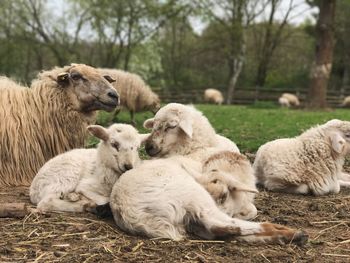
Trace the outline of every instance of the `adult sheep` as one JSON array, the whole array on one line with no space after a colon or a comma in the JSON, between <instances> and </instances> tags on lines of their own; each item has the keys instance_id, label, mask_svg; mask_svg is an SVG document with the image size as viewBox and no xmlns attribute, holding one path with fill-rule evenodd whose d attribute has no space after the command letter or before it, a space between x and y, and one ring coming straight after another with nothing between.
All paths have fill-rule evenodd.
<instances>
[{"instance_id":1,"label":"adult sheep","mask_svg":"<svg viewBox=\"0 0 350 263\"><path fill-rule=\"evenodd\" d=\"M114 80L109 76L102 76L95 68L82 64L72 64L72 65L43 72L38 75L37 79L32 82L31 88L21 87L5 77L0 80L0 118L2 123L0 131L0 185L29 185L39 169L46 161L59 154L71 149L83 147L86 134L86 127L95 122L95 114L97 110L112 111L118 104L119 96L110 83Z\"/></svg>"},{"instance_id":2,"label":"adult sheep","mask_svg":"<svg viewBox=\"0 0 350 263\"><path fill-rule=\"evenodd\" d=\"M346 96L348 97L345 97L341 105L343 107L348 107L346 108L350 107L350 96Z\"/></svg>"},{"instance_id":3,"label":"adult sheep","mask_svg":"<svg viewBox=\"0 0 350 263\"><path fill-rule=\"evenodd\" d=\"M253 165L258 182L264 185L268 190L304 194L324 195L330 193L338 193L341 186L350 186L350 175L342 172L345 156L350 153L350 122L337 120L332 120L322 125L317 126L306 131L299 136L294 138L279 139L267 143L260 147L256 155L255 161Z\"/></svg>"},{"instance_id":4,"label":"adult sheep","mask_svg":"<svg viewBox=\"0 0 350 263\"><path fill-rule=\"evenodd\" d=\"M300 102L297 96L293 94L289 93L283 93L279 99L278 100L278 101L281 106L290 107L298 107L300 106Z\"/></svg>"},{"instance_id":5,"label":"adult sheep","mask_svg":"<svg viewBox=\"0 0 350 263\"><path fill-rule=\"evenodd\" d=\"M135 120L134 113L142 111L150 111L154 114L159 110L160 106L160 100L157 94L152 91L151 89L143 80L139 75L127 72L121 70L111 69L99 69L101 73L112 76L117 81L112 84L117 91L120 95L120 105L128 110L129 110L132 124L135 125ZM113 116L113 118L119 113L118 109Z\"/></svg>"},{"instance_id":6,"label":"adult sheep","mask_svg":"<svg viewBox=\"0 0 350 263\"><path fill-rule=\"evenodd\" d=\"M303 243L308 239L304 232L296 231L280 225L265 223L250 222L231 217L219 209L211 195L181 166L183 156L176 157L176 153L201 159L210 148L215 148L218 138L212 133L213 129L207 119L199 112L193 108L175 103L171 103L159 110L154 118L146 121L143 126L152 128L152 133L146 141L146 151L154 157L173 156L169 158L158 159L146 161L138 167L123 174L113 187L110 199L110 203L115 221L119 227L131 233L144 235L157 238L168 238L176 240L180 240L184 238L187 230L189 229L199 236L206 239L221 238L229 236L250 242L287 243L292 242ZM216 151L222 151L221 147L216 149Z\"/></svg>"},{"instance_id":7,"label":"adult sheep","mask_svg":"<svg viewBox=\"0 0 350 263\"><path fill-rule=\"evenodd\" d=\"M219 90L215 89L206 89L204 92L204 100L205 102L214 103L220 105L223 103L224 99L222 94Z\"/></svg>"}]
</instances>

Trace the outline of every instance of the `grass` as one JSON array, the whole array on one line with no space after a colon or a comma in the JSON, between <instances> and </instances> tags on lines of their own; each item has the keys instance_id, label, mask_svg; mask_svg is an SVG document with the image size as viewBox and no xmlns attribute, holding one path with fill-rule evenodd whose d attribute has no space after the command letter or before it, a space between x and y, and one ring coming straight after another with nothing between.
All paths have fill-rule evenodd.
<instances>
[{"instance_id":1,"label":"grass","mask_svg":"<svg viewBox=\"0 0 350 263\"><path fill-rule=\"evenodd\" d=\"M204 113L218 133L234 141L243 152L256 152L260 145L272 140L279 138L296 136L305 130L317 124L321 124L331 119L335 118L345 120L350 120L350 110L344 109L338 109L330 111L308 111L302 110L282 109L272 105L259 104L250 106L241 106L235 105L231 106L199 105L195 106ZM137 128L142 132L147 132L142 126L144 120L152 117L152 113L140 113L136 115ZM101 111L97 122L103 125L107 125L110 115ZM118 116L117 122L130 122L130 118L128 112L121 112Z\"/></svg>"}]
</instances>

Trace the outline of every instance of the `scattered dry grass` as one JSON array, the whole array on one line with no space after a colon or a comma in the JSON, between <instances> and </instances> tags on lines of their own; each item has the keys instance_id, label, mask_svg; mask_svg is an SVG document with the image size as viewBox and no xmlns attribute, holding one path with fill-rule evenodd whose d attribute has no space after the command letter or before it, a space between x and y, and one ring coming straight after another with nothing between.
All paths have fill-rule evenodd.
<instances>
[{"instance_id":1,"label":"scattered dry grass","mask_svg":"<svg viewBox=\"0 0 350 263\"><path fill-rule=\"evenodd\" d=\"M256 262L350 262L350 190L343 190L341 194L322 197L298 196L262 191L257 197L256 202L259 212L258 221L268 221L287 225L306 230L310 236L310 241L303 247L298 247L294 245L280 246L265 245L255 246L233 241L211 241L197 240L193 237L189 240L178 242L166 240L151 240L141 237L130 236L117 229L111 220L102 220L93 215L85 214L66 214L55 213L43 215L32 213L22 219L4 218L0 219L0 262L142 262ZM0 189L0 202L15 202L23 201L29 203L28 191L25 187Z\"/></svg>"}]
</instances>

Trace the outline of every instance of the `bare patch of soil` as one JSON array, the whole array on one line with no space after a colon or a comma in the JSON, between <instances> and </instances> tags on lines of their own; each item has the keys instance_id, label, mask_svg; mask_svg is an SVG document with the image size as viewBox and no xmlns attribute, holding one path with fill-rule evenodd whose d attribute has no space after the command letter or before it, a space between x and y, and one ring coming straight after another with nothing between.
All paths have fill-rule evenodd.
<instances>
[{"instance_id":1,"label":"bare patch of soil","mask_svg":"<svg viewBox=\"0 0 350 263\"><path fill-rule=\"evenodd\" d=\"M165 240L151 240L147 238L131 236L122 232L113 224L113 220L102 220L93 215L87 214L76 214L54 213L43 215L32 213L22 219L6 218L0 218L0 262L124 262L254 262L350 262L350 190L342 190L340 194L321 197L301 196L267 192L262 190L256 199L256 204L259 211L256 221L268 221L306 230L310 236L309 242L303 247L292 245L281 246L269 245L262 245L256 246L234 241L214 241L196 240L194 236L188 240L180 242ZM9 202L22 202L30 203L27 188L2 188L0 192L0 203Z\"/></svg>"}]
</instances>

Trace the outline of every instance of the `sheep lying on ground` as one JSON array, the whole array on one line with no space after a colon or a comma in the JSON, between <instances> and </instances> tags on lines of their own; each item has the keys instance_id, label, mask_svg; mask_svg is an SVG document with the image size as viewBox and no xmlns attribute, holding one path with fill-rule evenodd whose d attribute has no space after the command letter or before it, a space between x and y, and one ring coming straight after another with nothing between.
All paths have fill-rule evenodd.
<instances>
[{"instance_id":1,"label":"sheep lying on ground","mask_svg":"<svg viewBox=\"0 0 350 263\"><path fill-rule=\"evenodd\" d=\"M61 153L74 148L83 147L86 134L86 127L95 121L95 111L102 110L112 111L118 104L118 94L109 82L114 80L108 76L102 77L96 69L82 64L74 64L62 68L58 68L40 73L37 79L32 82L31 89L17 85L12 81L6 78L0 79L0 117L1 121L0 136L0 185L29 185L40 167L49 159Z\"/></svg>"},{"instance_id":2,"label":"sheep lying on ground","mask_svg":"<svg viewBox=\"0 0 350 263\"><path fill-rule=\"evenodd\" d=\"M323 125L312 128L297 137L289 139L279 139L265 144L259 148L254 164L255 173L258 181L270 190L302 194L308 194L321 195L329 193L338 193L341 186L350 186L350 176L342 172L345 156L350 152L350 122L337 120L332 120Z\"/></svg>"},{"instance_id":3,"label":"sheep lying on ground","mask_svg":"<svg viewBox=\"0 0 350 263\"><path fill-rule=\"evenodd\" d=\"M141 143L148 135L140 135L132 126L123 124L114 124L107 129L97 125L88 126L88 130L101 141L97 149L75 149L57 156L49 161L41 168L31 184L30 191L30 197L33 204L37 204L38 209L42 211L58 211L81 212L88 208L98 205L102 205L109 202L109 197L113 186L115 182L123 172L131 169L140 163L138 152Z\"/></svg>"},{"instance_id":4,"label":"sheep lying on ground","mask_svg":"<svg viewBox=\"0 0 350 263\"><path fill-rule=\"evenodd\" d=\"M279 99L278 101L281 106L288 107L296 107L300 106L300 103L298 97L296 95L288 93L283 93Z\"/></svg>"},{"instance_id":5,"label":"sheep lying on ground","mask_svg":"<svg viewBox=\"0 0 350 263\"><path fill-rule=\"evenodd\" d=\"M159 110L160 106L160 100L157 94L154 93L146 84L141 77L136 74L131 73L120 70L110 69L99 69L101 73L112 76L117 81L112 84L117 91L120 95L120 105L124 107L130 111L131 118L132 124L136 125L135 124L134 113L142 111L150 111L155 114ZM113 118L120 112L117 110L114 115Z\"/></svg>"},{"instance_id":6,"label":"sheep lying on ground","mask_svg":"<svg viewBox=\"0 0 350 263\"><path fill-rule=\"evenodd\" d=\"M253 170L249 161L245 156L238 153L227 151L222 151L212 155L208 159L204 161L201 173L192 168L182 164L183 168L197 180L211 195L220 209L230 216L245 219L253 219L257 214L257 210L254 204L254 195L258 192L255 185L255 178Z\"/></svg>"},{"instance_id":7,"label":"sheep lying on ground","mask_svg":"<svg viewBox=\"0 0 350 263\"><path fill-rule=\"evenodd\" d=\"M204 100L205 102L214 103L220 105L223 103L224 99L222 94L219 90L213 89L206 89L204 92Z\"/></svg>"},{"instance_id":8,"label":"sheep lying on ground","mask_svg":"<svg viewBox=\"0 0 350 263\"><path fill-rule=\"evenodd\" d=\"M348 97L345 97L341 105L343 107L350 107L350 96L346 96Z\"/></svg>"},{"instance_id":9,"label":"sheep lying on ground","mask_svg":"<svg viewBox=\"0 0 350 263\"><path fill-rule=\"evenodd\" d=\"M307 239L305 233L293 230L283 226L269 223L259 223L245 221L231 217L220 210L211 196L179 163L180 158L193 157L202 158L208 147L215 147L216 137L213 129L206 118L192 107L172 103L159 110L153 119L145 122L145 126L153 126L151 135L146 142L148 152L157 157L168 155L174 157L145 161L138 167L123 174L113 187L111 195L110 204L116 224L123 229L131 233L146 235L150 237L158 237L179 240L185 237L186 230L190 230L201 237L209 239L230 236L250 242L260 242L283 243L295 242L304 243ZM186 155L177 159L176 153ZM216 151L223 151L219 147ZM195 154L198 150L201 154Z\"/></svg>"}]
</instances>

